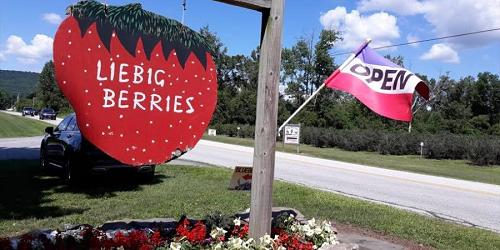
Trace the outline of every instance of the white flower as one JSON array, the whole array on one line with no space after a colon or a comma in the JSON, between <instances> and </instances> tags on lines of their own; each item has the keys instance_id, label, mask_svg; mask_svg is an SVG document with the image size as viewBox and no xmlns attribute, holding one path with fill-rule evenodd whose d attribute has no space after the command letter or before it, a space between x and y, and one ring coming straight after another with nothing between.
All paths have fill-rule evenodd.
<instances>
[{"instance_id":1,"label":"white flower","mask_svg":"<svg viewBox=\"0 0 500 250\"><path fill-rule=\"evenodd\" d=\"M227 245L229 249L241 249L242 247L243 242L244 244L243 240L237 237L235 238L231 237L229 240Z\"/></svg>"},{"instance_id":2,"label":"white flower","mask_svg":"<svg viewBox=\"0 0 500 250\"><path fill-rule=\"evenodd\" d=\"M222 228L217 227L210 232L210 236L214 239L216 239L221 236L223 236L228 232Z\"/></svg>"},{"instance_id":3,"label":"white flower","mask_svg":"<svg viewBox=\"0 0 500 250\"><path fill-rule=\"evenodd\" d=\"M240 226L241 224L240 218L238 217L239 218L235 218L233 221L235 226Z\"/></svg>"},{"instance_id":4,"label":"white flower","mask_svg":"<svg viewBox=\"0 0 500 250\"><path fill-rule=\"evenodd\" d=\"M310 219L312 220L307 221L307 224L311 227L315 227L316 226L316 222L314 218Z\"/></svg>"},{"instance_id":5,"label":"white flower","mask_svg":"<svg viewBox=\"0 0 500 250\"><path fill-rule=\"evenodd\" d=\"M178 250L180 250L182 246L181 243L173 242L171 242L169 246L169 249Z\"/></svg>"}]
</instances>

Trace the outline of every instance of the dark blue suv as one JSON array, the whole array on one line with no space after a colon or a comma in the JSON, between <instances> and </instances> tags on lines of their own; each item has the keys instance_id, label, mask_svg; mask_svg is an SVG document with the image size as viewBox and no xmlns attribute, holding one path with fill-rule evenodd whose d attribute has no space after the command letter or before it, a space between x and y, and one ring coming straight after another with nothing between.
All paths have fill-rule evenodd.
<instances>
[{"instance_id":1,"label":"dark blue suv","mask_svg":"<svg viewBox=\"0 0 500 250\"><path fill-rule=\"evenodd\" d=\"M144 179L151 179L154 177L155 165L150 165L135 167L126 165L114 159L100 150L82 136L78 127L75 113L71 114L63 119L63 120L56 128L48 127L45 130L46 134L42 141L40 149L40 165L43 170L56 170L60 172L65 179L71 182L81 179L88 174L105 173L115 169L126 169L136 171Z\"/></svg>"}]
</instances>

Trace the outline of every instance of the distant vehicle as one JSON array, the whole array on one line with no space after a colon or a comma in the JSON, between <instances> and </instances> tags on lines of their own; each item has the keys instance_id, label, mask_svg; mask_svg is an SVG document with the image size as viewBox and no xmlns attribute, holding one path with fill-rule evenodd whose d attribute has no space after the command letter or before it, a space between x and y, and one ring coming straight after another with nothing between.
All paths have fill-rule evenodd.
<instances>
[{"instance_id":1,"label":"distant vehicle","mask_svg":"<svg viewBox=\"0 0 500 250\"><path fill-rule=\"evenodd\" d=\"M35 109L31 107L24 107L22 111L22 116L31 115L29 116L34 116L35 114Z\"/></svg>"},{"instance_id":2,"label":"distant vehicle","mask_svg":"<svg viewBox=\"0 0 500 250\"><path fill-rule=\"evenodd\" d=\"M40 152L40 165L43 170L55 170L62 174L63 178L71 183L77 180L83 180L83 177L89 174L101 174L121 169L136 172L142 178L146 180L150 180L154 177L155 165L148 165L137 167L126 165L114 159L100 150L82 136L77 124L76 115L72 114L63 119L56 128L48 127L45 130L46 134L41 143Z\"/></svg>"},{"instance_id":3,"label":"distant vehicle","mask_svg":"<svg viewBox=\"0 0 500 250\"><path fill-rule=\"evenodd\" d=\"M55 111L53 109L49 108L43 108L39 113L39 119L41 120L48 119L55 120L57 115Z\"/></svg>"}]
</instances>

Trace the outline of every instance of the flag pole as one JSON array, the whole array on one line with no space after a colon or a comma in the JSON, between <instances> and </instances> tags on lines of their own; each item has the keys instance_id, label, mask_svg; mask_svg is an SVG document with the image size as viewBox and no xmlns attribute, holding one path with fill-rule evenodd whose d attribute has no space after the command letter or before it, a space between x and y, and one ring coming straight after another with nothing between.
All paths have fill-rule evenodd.
<instances>
[{"instance_id":1,"label":"flag pole","mask_svg":"<svg viewBox=\"0 0 500 250\"><path fill-rule=\"evenodd\" d=\"M280 136L280 132L284 127L286 125L308 104L325 86L328 81L333 78L349 64L354 60L354 58L358 56L361 52L372 40L368 37L363 44L354 52L356 53L351 54L338 69L323 82L323 84L318 87L316 91L312 93L298 109L278 128L278 136Z\"/></svg>"}]
</instances>

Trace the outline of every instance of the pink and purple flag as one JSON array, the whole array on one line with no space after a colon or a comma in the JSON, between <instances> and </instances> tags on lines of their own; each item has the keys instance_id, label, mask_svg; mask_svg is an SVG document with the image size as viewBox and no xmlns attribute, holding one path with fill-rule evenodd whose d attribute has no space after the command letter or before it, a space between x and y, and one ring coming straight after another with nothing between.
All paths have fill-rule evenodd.
<instances>
[{"instance_id":1,"label":"pink and purple flag","mask_svg":"<svg viewBox=\"0 0 500 250\"><path fill-rule=\"evenodd\" d=\"M382 116L397 120L409 122L412 120L412 110L413 94L415 90L425 99L429 100L429 88L421 79L411 72L381 56L371 49L365 44L325 81L326 86L330 88L340 90L351 94L373 111Z\"/></svg>"}]
</instances>

